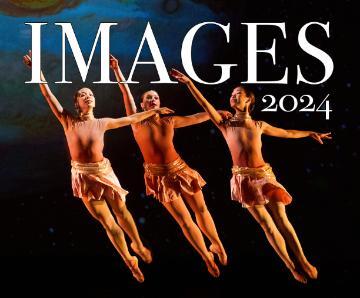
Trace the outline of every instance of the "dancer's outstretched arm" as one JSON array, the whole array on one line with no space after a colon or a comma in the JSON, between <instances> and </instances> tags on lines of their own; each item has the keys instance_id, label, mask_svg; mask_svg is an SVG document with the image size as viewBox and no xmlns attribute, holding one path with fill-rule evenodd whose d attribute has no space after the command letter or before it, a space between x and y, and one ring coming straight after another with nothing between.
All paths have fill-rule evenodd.
<instances>
[{"instance_id":1,"label":"dancer's outstretched arm","mask_svg":"<svg viewBox=\"0 0 360 298\"><path fill-rule=\"evenodd\" d=\"M183 116L174 116L173 118L174 124L174 128L179 128L194 125L204 122L210 119L209 114L206 112L202 112L191 115Z\"/></svg>"},{"instance_id":2,"label":"dancer's outstretched arm","mask_svg":"<svg viewBox=\"0 0 360 298\"><path fill-rule=\"evenodd\" d=\"M151 110L133 114L132 115L120 118L104 118L107 122L106 127L106 129L115 129L120 127L137 123L150 117L156 114L167 114L174 113L174 111L165 107L154 109Z\"/></svg>"},{"instance_id":3,"label":"dancer's outstretched arm","mask_svg":"<svg viewBox=\"0 0 360 298\"><path fill-rule=\"evenodd\" d=\"M198 124L206 121L210 119L210 115L206 112L201 112L192 115L182 116L175 116L173 117L174 123L174 128L178 128L185 127ZM219 113L223 120L224 119L228 119L232 117L231 113L227 111L218 110L217 112Z\"/></svg>"},{"instance_id":4,"label":"dancer's outstretched arm","mask_svg":"<svg viewBox=\"0 0 360 298\"><path fill-rule=\"evenodd\" d=\"M63 108L55 96L51 91L47 83L41 83L39 85L41 92L51 109L54 114L61 123L61 124L65 125L66 121ZM23 60L24 64L31 68L32 66L31 52L30 50L28 55L23 56ZM42 81L46 81L42 71L41 72L40 77Z\"/></svg>"},{"instance_id":5,"label":"dancer's outstretched arm","mask_svg":"<svg viewBox=\"0 0 360 298\"><path fill-rule=\"evenodd\" d=\"M312 131L289 130L284 129L275 127L267 123L262 121L262 123L263 133L267 135L272 136L284 138L301 138L310 137L312 138L321 144L323 144L323 139L332 139L330 131L329 133L320 133Z\"/></svg>"},{"instance_id":6,"label":"dancer's outstretched arm","mask_svg":"<svg viewBox=\"0 0 360 298\"><path fill-rule=\"evenodd\" d=\"M173 68L170 72L171 75L180 82L185 84L188 88L194 97L197 101L209 115L211 120L219 127L223 124L223 119L219 112L217 112L215 108L209 103L189 78L177 70Z\"/></svg>"},{"instance_id":7,"label":"dancer's outstretched arm","mask_svg":"<svg viewBox=\"0 0 360 298\"><path fill-rule=\"evenodd\" d=\"M122 93L126 111L127 116L131 115L137 112L137 110L134 99L130 90L128 84L124 83L126 84L120 83L125 81L124 75L122 73L119 66L118 60L112 55L110 55L110 66L113 70L115 74L118 84Z\"/></svg>"}]
</instances>

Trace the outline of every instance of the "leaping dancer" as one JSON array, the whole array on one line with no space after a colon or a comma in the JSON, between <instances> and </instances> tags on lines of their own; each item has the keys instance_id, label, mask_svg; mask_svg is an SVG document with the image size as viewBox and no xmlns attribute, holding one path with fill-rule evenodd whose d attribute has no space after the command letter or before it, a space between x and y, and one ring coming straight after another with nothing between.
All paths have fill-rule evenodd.
<instances>
[{"instance_id":1,"label":"leaping dancer","mask_svg":"<svg viewBox=\"0 0 360 298\"><path fill-rule=\"evenodd\" d=\"M71 163L72 187L74 196L80 198L91 215L101 223L113 245L123 259L135 278L140 282L144 282L144 277L138 265L138 259L130 254L126 242L123 231L130 237L132 249L148 264L152 261L151 252L143 245L134 221L125 204L125 196L129 193L122 188L113 171L109 160L103 156L104 138L105 131L136 123L156 114L167 114L173 112L166 108L159 108L121 118L95 118L93 111L95 104L95 98L92 91L88 88L82 88L75 93L74 102L77 115L73 115L62 107L60 103L50 89L47 83L39 84L41 92L53 113L62 125L64 130L71 157ZM23 57L24 64L32 68L31 51ZM45 82L45 77L41 71L41 80ZM116 222L112 213L116 214Z\"/></svg>"},{"instance_id":2,"label":"leaping dancer","mask_svg":"<svg viewBox=\"0 0 360 298\"><path fill-rule=\"evenodd\" d=\"M211 119L220 130L228 145L233 163L231 185L231 198L244 206L260 225L264 232L270 244L291 272L296 280L303 283L307 282L305 274L312 279L316 279L318 274L317 269L307 260L295 231L287 216L285 206L291 202L292 198L282 185L277 181L270 165L264 161L261 149L262 144L261 139L262 134L284 138L298 138L311 137L323 145L323 139L331 139L331 133L320 133L309 131L288 130L275 127L263 121L256 121L251 118L250 113L255 102L254 94L241 86L236 87L232 92L230 99L230 106L236 111L232 118L225 120L205 98L189 78L177 70L173 69L170 74L180 82L185 84L197 101L209 115ZM296 263L288 256L287 246L294 253Z\"/></svg>"},{"instance_id":3,"label":"leaping dancer","mask_svg":"<svg viewBox=\"0 0 360 298\"><path fill-rule=\"evenodd\" d=\"M222 265L227 265L227 256L219 237L213 220L207 208L201 188L206 184L198 172L190 168L180 157L176 151L173 143L174 129L197 124L209 119L209 115L205 112L187 116L180 116L160 117L156 115L132 126L134 137L143 155L145 172L144 176L147 194L156 197L168 211L180 226L186 238L201 256L206 263L209 273L215 277L219 276L220 272L214 260L213 253L217 254ZM117 59L111 56L110 65L116 76L124 100L127 116L135 114L137 110L133 97L127 84L120 83L126 81L119 67ZM160 107L160 99L158 93L152 89L141 95L141 108L146 111L151 111ZM211 242L210 251L206 247L201 230ZM184 200L195 214L197 225L192 219Z\"/></svg>"}]
</instances>

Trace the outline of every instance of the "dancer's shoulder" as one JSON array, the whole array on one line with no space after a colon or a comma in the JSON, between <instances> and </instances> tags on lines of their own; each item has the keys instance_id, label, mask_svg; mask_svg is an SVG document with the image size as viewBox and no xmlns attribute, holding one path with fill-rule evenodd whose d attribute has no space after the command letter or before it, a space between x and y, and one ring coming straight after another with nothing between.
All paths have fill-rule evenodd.
<instances>
[{"instance_id":1,"label":"dancer's shoulder","mask_svg":"<svg viewBox=\"0 0 360 298\"><path fill-rule=\"evenodd\" d=\"M264 126L265 122L261 120L254 120L256 119L253 120L256 127L262 129Z\"/></svg>"},{"instance_id":2,"label":"dancer's shoulder","mask_svg":"<svg viewBox=\"0 0 360 298\"><path fill-rule=\"evenodd\" d=\"M161 121L165 122L167 124L173 124L174 122L174 117L176 116L163 116L162 118L161 116Z\"/></svg>"},{"instance_id":3,"label":"dancer's shoulder","mask_svg":"<svg viewBox=\"0 0 360 298\"><path fill-rule=\"evenodd\" d=\"M74 116L71 112L66 109L63 109L62 114L61 112L62 118L62 124L64 127L66 129L71 126L77 121L78 117Z\"/></svg>"}]
</instances>

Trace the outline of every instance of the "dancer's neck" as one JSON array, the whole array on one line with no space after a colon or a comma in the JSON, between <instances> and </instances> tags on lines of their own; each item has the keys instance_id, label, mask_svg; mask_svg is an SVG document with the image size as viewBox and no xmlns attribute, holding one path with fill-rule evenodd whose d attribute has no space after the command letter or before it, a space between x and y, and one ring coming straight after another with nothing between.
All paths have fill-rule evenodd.
<instances>
[{"instance_id":1,"label":"dancer's neck","mask_svg":"<svg viewBox=\"0 0 360 298\"><path fill-rule=\"evenodd\" d=\"M157 113L153 114L155 115L149 117L148 119L147 117L148 120L157 121L160 119L160 115Z\"/></svg>"},{"instance_id":2,"label":"dancer's neck","mask_svg":"<svg viewBox=\"0 0 360 298\"><path fill-rule=\"evenodd\" d=\"M234 120L248 120L252 119L250 114L246 111L236 111L235 115L233 117Z\"/></svg>"},{"instance_id":3,"label":"dancer's neck","mask_svg":"<svg viewBox=\"0 0 360 298\"><path fill-rule=\"evenodd\" d=\"M82 121L92 120L95 119L94 115L92 111L85 113L80 112L82 113L79 114L79 119Z\"/></svg>"}]
</instances>

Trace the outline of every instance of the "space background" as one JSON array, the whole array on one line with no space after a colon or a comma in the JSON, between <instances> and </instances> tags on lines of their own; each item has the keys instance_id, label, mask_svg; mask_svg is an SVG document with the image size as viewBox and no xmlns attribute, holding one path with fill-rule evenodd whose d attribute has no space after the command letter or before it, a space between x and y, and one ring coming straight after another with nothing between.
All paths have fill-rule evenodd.
<instances>
[{"instance_id":1,"label":"space background","mask_svg":"<svg viewBox=\"0 0 360 298\"><path fill-rule=\"evenodd\" d=\"M360 128L357 97L355 93L355 66L358 62L355 1L275 1L245 0L239 1L193 0L105 0L41 1L1 0L0 5L0 201L1 205L0 232L1 291L10 291L12 297L22 293L49 297L78 295L82 297L248 297L262 297L263 292L280 297L315 297L329 293L327 297L347 297L346 292L356 285L359 264L358 221L359 194L357 187L358 183L359 153L358 140ZM42 31L42 68L53 92L67 109L73 110L72 96L79 87L88 86L93 90L97 101L95 117L120 117L126 114L117 84L91 84L100 77L99 48L96 49L86 83L82 82L71 52L68 47L66 77L72 79L73 84L53 84L61 79L61 30L55 22L71 22L85 58L89 55L100 22L118 22L111 29L111 51L119 60L126 78L130 70L146 26L150 22L166 66L183 70L181 62L181 44L186 33L196 24L209 21L230 24L230 42L226 43L223 33L215 30L204 30L196 36L193 47L193 61L199 76L210 81L218 79L219 73L213 63L235 63L230 80L215 86L196 84L206 97L219 109L229 109L228 101L232 88L247 78L247 41L246 22L286 22L287 39L283 39L280 31L263 29L258 38L259 48L271 47L273 38L277 38L275 67L267 55L258 55L258 76L263 79L280 78L285 67L289 67L289 81L287 85L257 84L250 86L257 99L253 117L283 128L332 132L334 139L321 146L310 139L289 140L263 137L264 159L270 162L278 179L294 197L293 202L287 209L308 257L319 269L319 279L304 286L296 283L268 244L260 228L240 205L230 200L231 159L221 134L211 122L176 130L174 142L177 150L190 166L198 170L207 182L203 193L229 257L229 263L218 280L209 276L204 265L182 235L180 229L163 207L154 199L145 195L141 154L134 140L130 127L108 132L105 137L105 154L110 160L123 187L128 190L127 205L136 220L141 236L153 252L154 262L150 265L141 264L147 282L140 285L134 281L99 224L92 219L80 201L72 196L69 155L63 131L43 99L37 85L23 83L30 79L30 71L22 64L22 57L31 47L31 29L25 22L47 22ZM179 116L202 111L184 86L177 84L150 85L150 81L158 78L154 66L140 66L135 69L134 78L142 83L130 86L134 95L139 96L142 90L151 87L159 92L162 105L174 109ZM297 41L298 31L306 22L330 22L330 37L315 29L308 37L334 60L334 71L330 79L320 85L296 84L296 65L300 64L305 77L312 80L320 80L325 70L321 63L301 50ZM272 94L278 98L286 94L300 95L311 94L318 105L328 93L332 111L327 121L323 113L282 112L268 113L260 111L265 107L260 98L266 94ZM151 59L150 51L145 47L140 59Z\"/></svg>"}]
</instances>

